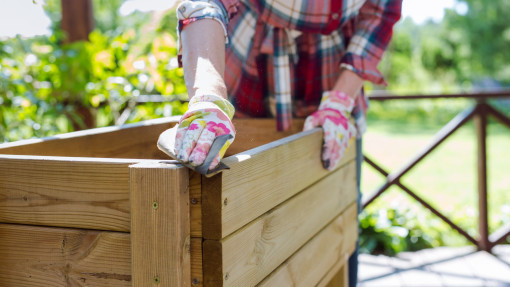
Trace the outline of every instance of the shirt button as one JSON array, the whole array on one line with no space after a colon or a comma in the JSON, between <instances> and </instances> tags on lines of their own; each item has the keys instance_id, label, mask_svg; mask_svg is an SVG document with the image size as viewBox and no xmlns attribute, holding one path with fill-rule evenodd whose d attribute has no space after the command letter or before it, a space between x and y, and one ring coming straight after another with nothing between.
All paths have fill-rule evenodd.
<instances>
[{"instance_id":1,"label":"shirt button","mask_svg":"<svg viewBox=\"0 0 510 287\"><path fill-rule=\"evenodd\" d=\"M333 19L336 20L339 18L339 14L338 13L334 13L332 16Z\"/></svg>"}]
</instances>

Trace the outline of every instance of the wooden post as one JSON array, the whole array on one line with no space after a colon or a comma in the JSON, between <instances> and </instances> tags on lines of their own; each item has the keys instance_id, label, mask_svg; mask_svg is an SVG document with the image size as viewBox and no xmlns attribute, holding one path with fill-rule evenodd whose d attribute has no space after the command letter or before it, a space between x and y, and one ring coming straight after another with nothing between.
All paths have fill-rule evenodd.
<instances>
[{"instance_id":1,"label":"wooden post","mask_svg":"<svg viewBox=\"0 0 510 287\"><path fill-rule=\"evenodd\" d=\"M189 206L189 179L188 170L183 166L155 161L151 161L130 166L131 216L132 279L133 286L190 286L191 271L190 262L190 229Z\"/></svg>"},{"instance_id":2,"label":"wooden post","mask_svg":"<svg viewBox=\"0 0 510 287\"><path fill-rule=\"evenodd\" d=\"M482 250L490 252L491 246L489 241L488 218L487 184L487 167L486 142L487 130L486 132L487 124L487 113L486 104L482 101L477 104L477 112L475 118L475 124L477 136L478 148L478 188L479 210L479 242L478 247Z\"/></svg>"},{"instance_id":3,"label":"wooden post","mask_svg":"<svg viewBox=\"0 0 510 287\"><path fill-rule=\"evenodd\" d=\"M88 42L88 34L92 31L94 26L92 0L61 0L62 12L62 28L67 34L66 43L83 40Z\"/></svg>"}]
</instances>

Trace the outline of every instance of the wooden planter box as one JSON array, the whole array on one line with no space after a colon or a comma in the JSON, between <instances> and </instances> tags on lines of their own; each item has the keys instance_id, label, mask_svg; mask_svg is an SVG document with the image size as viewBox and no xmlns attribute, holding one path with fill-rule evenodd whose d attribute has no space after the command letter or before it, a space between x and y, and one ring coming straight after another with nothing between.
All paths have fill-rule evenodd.
<instances>
[{"instance_id":1,"label":"wooden planter box","mask_svg":"<svg viewBox=\"0 0 510 287\"><path fill-rule=\"evenodd\" d=\"M104 128L72 133L40 140L30 140L0 145L0 286L329 286L343 286L345 282L346 260L353 251L357 237L355 153L354 147L348 151L338 169L330 173L322 168L320 160L321 133L319 129L300 133L302 121L296 121L292 132L276 133L273 120L237 120L238 136L224 162L232 168L208 179L170 160L156 148L156 139L161 132L175 124L175 119L169 118L120 127Z\"/></svg>"}]
</instances>

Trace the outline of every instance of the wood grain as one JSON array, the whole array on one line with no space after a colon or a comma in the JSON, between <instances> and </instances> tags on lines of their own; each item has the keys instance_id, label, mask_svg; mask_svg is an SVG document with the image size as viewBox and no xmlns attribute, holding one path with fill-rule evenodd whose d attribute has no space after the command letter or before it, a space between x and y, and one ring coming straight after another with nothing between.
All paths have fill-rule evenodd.
<instances>
[{"instance_id":1,"label":"wood grain","mask_svg":"<svg viewBox=\"0 0 510 287\"><path fill-rule=\"evenodd\" d=\"M131 286L131 269L130 238L129 233L105 232L86 230L41 227L5 224L0 224L0 286L23 286L27 287L52 286Z\"/></svg>"},{"instance_id":2,"label":"wood grain","mask_svg":"<svg viewBox=\"0 0 510 287\"><path fill-rule=\"evenodd\" d=\"M202 238L191 238L191 286L196 287L204 286L203 283L203 270L202 266L203 262L202 251Z\"/></svg>"},{"instance_id":3,"label":"wood grain","mask_svg":"<svg viewBox=\"0 0 510 287\"><path fill-rule=\"evenodd\" d=\"M307 243L267 277L257 286L261 287L284 286L304 287L311 286L316 286L328 272L328 270L338 262L346 262L351 252L351 246L356 243L357 237L357 208L356 204L351 204L348 209L335 219Z\"/></svg>"},{"instance_id":4,"label":"wood grain","mask_svg":"<svg viewBox=\"0 0 510 287\"><path fill-rule=\"evenodd\" d=\"M136 162L132 160L109 159L75 158L0 155L0 222L50 226L72 227L88 229L123 231L129 231L130 226L129 187L129 171L128 166Z\"/></svg>"},{"instance_id":5,"label":"wood grain","mask_svg":"<svg viewBox=\"0 0 510 287\"><path fill-rule=\"evenodd\" d=\"M14 142L12 143L0 144L0 154L36 155L49 156L88 157L123 158L154 159L168 159L168 156L163 153L157 148L156 143L160 134L165 130L173 126L179 118L173 117L148 121L116 127L110 127L93 129L59 135L41 139L34 139Z\"/></svg>"},{"instance_id":6,"label":"wood grain","mask_svg":"<svg viewBox=\"0 0 510 287\"><path fill-rule=\"evenodd\" d=\"M0 144L0 154L38 155L51 156L94 157L122 158L167 159L166 155L157 149L156 144L159 135L165 130L175 125L180 117L171 117L118 126L92 129L64 134L46 138L25 140L10 143ZM293 121L293 127L287 132L276 132L276 123L274 119L233 119L237 130L236 139L227 152L227 155L233 155L285 137L300 132L304 123L304 119L297 119Z\"/></svg>"},{"instance_id":7,"label":"wood grain","mask_svg":"<svg viewBox=\"0 0 510 287\"><path fill-rule=\"evenodd\" d=\"M189 182L190 188L190 205L191 235L192 237L201 238L202 236L202 176L198 173L190 170L189 174L190 176Z\"/></svg>"},{"instance_id":8,"label":"wood grain","mask_svg":"<svg viewBox=\"0 0 510 287\"><path fill-rule=\"evenodd\" d=\"M355 163L352 159L349 163L284 203L256 219L248 225L221 241L211 240L205 240L203 248L204 264L204 276L206 284L208 278L212 278L212 286L253 286L261 281L309 240L319 231L345 210L346 207L354 203L356 198ZM215 260L214 268L208 269L205 264ZM222 254L221 260L217 258L217 254Z\"/></svg>"},{"instance_id":9,"label":"wood grain","mask_svg":"<svg viewBox=\"0 0 510 287\"><path fill-rule=\"evenodd\" d=\"M204 224L208 226L203 232L204 238L217 240L227 236L279 204L331 173L324 169L321 162L322 132L319 128L309 131L300 133L224 159L224 161L231 169L222 172L222 188L219 200L204 202L202 209L211 215ZM339 164L338 169L355 158L355 148L353 144ZM221 209L221 214L213 213ZM225 200L228 204L224 205Z\"/></svg>"},{"instance_id":10,"label":"wood grain","mask_svg":"<svg viewBox=\"0 0 510 287\"><path fill-rule=\"evenodd\" d=\"M338 272L335 274L333 276L329 281L325 287L348 287L348 261L341 261L336 264L341 265L341 266ZM319 283L320 284L316 286L318 287L322 287L322 283ZM324 281L328 281L326 280L330 277L326 277Z\"/></svg>"},{"instance_id":11,"label":"wood grain","mask_svg":"<svg viewBox=\"0 0 510 287\"><path fill-rule=\"evenodd\" d=\"M189 176L188 169L180 165L150 162L130 166L131 223L133 286L191 286L190 246L189 189Z\"/></svg>"}]
</instances>

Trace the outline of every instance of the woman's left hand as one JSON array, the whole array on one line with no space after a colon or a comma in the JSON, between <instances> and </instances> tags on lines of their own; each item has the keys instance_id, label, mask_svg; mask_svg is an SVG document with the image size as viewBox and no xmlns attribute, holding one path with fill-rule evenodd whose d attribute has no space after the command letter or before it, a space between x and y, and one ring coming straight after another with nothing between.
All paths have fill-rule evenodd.
<instances>
[{"instance_id":1,"label":"woman's left hand","mask_svg":"<svg viewBox=\"0 0 510 287\"><path fill-rule=\"evenodd\" d=\"M305 119L304 130L309 130L319 126L323 128L323 137L322 160L324 168L330 170L334 170L342 158L350 143L356 134L356 130L353 124L349 121L350 113L355 102L343 92L334 91L330 91L324 93L318 110Z\"/></svg>"}]
</instances>

